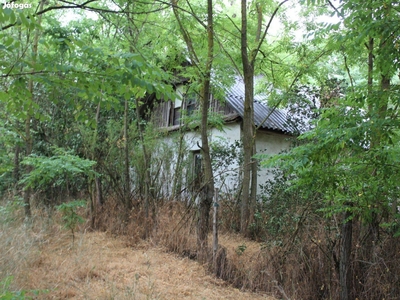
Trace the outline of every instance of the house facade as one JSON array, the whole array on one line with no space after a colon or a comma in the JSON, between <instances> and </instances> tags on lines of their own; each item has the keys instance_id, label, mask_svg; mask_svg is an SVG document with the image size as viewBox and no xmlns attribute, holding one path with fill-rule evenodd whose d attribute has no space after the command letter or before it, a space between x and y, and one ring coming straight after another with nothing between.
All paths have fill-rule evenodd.
<instances>
[{"instance_id":1,"label":"house facade","mask_svg":"<svg viewBox=\"0 0 400 300\"><path fill-rule=\"evenodd\" d=\"M197 107L196 97L188 93L186 85L177 86L178 99L174 101L166 101L159 104L154 111L153 121L163 134L163 142L166 147L172 149L173 154L167 165L163 167L160 189L164 197L175 196L190 197L198 191L201 174L201 139L198 129L199 122L196 116ZM244 102L244 82L237 77L235 84L226 90L223 99L218 99L213 96L210 102L210 119L216 118L215 127L212 120L209 132L209 137L215 182L215 187L219 189L220 193L234 197L240 193L242 172L241 166L242 152L241 146ZM295 129L288 124L286 113L280 109L273 110L266 105L264 96L256 95L254 105L254 114L255 124L258 128L256 136L256 146L257 152L272 155L289 148L291 144L290 139ZM258 174L258 183L263 184L270 176L267 169L260 167Z\"/></svg>"}]
</instances>

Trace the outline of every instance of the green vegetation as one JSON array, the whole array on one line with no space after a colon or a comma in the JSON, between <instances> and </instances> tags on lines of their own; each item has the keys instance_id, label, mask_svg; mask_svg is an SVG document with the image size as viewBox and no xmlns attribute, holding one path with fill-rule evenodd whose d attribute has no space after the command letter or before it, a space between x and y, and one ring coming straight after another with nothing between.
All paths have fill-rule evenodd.
<instances>
[{"instance_id":1,"label":"green vegetation","mask_svg":"<svg viewBox=\"0 0 400 300\"><path fill-rule=\"evenodd\" d=\"M281 298L314 299L391 299L400 294L399 239L400 235L399 190L400 164L400 95L399 91L400 55L399 3L392 1L246 1L195 0L187 1L112 1L94 0L83 3L74 1L61 5L56 1L41 0L33 7L1 6L0 14L0 226L11 226L24 216L26 227L18 233L22 240L35 230L35 218L44 207L47 212L57 209L67 230L71 231L73 242L80 224L86 221L78 212L85 210L91 229L127 234L137 227L130 239L156 237L172 250L207 263L210 210L214 194L214 183L227 181L228 165L235 164L235 190L221 190L220 222L223 229L260 242L258 257L263 268L232 260L223 247L220 251L218 276L241 288L268 291ZM265 94L271 109L288 107L289 123L298 129L292 133L293 147L286 152L272 157L257 152L255 140L258 130L254 123L254 96L256 91ZM224 117L208 109L212 100L224 98L226 90L236 77L243 78L245 91L241 140L232 145L210 138L210 130L224 130ZM12 292L9 287L17 269L9 274L1 273L2 299L23 299L35 292ZM180 112L172 101L165 112L157 110L162 101L175 100L180 85L185 85ZM173 121L186 125L161 131L159 118L178 116ZM200 153L194 153L186 138L188 131L201 137ZM237 259L244 259L252 253L245 242L233 247ZM271 180L258 183L259 166L271 168ZM2 235L6 254L15 242ZM180 221L173 225L159 226L172 215ZM189 243L194 232L198 235L195 250ZM23 254L29 253L30 246L25 244ZM254 85L254 77L262 78Z\"/></svg>"},{"instance_id":2,"label":"green vegetation","mask_svg":"<svg viewBox=\"0 0 400 300\"><path fill-rule=\"evenodd\" d=\"M72 246L73 244L74 246L75 236L75 231L78 224L86 222L85 221L85 219L76 212L76 209L87 206L86 205L86 201L84 200L75 200L77 201L73 201L61 204L56 207L57 209L61 214L63 222L63 226L67 229L71 231L73 242Z\"/></svg>"},{"instance_id":3,"label":"green vegetation","mask_svg":"<svg viewBox=\"0 0 400 300\"><path fill-rule=\"evenodd\" d=\"M0 282L0 299L3 300L24 300L35 299L39 296L47 293L47 291L31 290L27 291L23 290L17 291L13 291L9 288L13 280L13 276L9 276L4 279L4 280Z\"/></svg>"}]
</instances>

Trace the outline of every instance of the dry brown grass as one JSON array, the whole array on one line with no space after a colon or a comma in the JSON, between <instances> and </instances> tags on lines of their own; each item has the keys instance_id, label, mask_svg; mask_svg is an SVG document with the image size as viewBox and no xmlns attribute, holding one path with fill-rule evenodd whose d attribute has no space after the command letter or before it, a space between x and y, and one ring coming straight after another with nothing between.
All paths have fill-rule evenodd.
<instances>
[{"instance_id":1,"label":"dry brown grass","mask_svg":"<svg viewBox=\"0 0 400 300\"><path fill-rule=\"evenodd\" d=\"M336 260L339 256L339 241L334 232L326 230L326 221L322 219L318 222L311 222L305 225L294 235L288 234L282 237L282 243L275 243L273 238L262 243L247 239L240 235L230 232L220 233L219 241L220 247L218 254L216 271L212 266L211 261L208 270L238 289L256 292L264 292L282 299L338 299L339 291L339 275ZM394 238L382 231L381 236L385 238L376 249L374 260L367 260L365 253L359 253L359 239L354 238L354 259L351 267L355 273L352 293L360 299L398 299L399 284L399 249L398 238ZM196 257L196 247L194 213L186 210L184 205L176 204L168 205L159 211L159 224L158 229L154 236L154 241L159 245L163 245L169 251L188 257Z\"/></svg>"},{"instance_id":2,"label":"dry brown grass","mask_svg":"<svg viewBox=\"0 0 400 300\"><path fill-rule=\"evenodd\" d=\"M241 290L247 290L257 292L266 291L270 294L281 294L280 287L276 280L272 262L274 261L273 255L275 250L264 251L261 243L245 238L238 234L226 233L219 233L218 270L213 270L211 260L208 269L210 273L214 273L229 284ZM196 238L194 216L194 212L179 203L166 205L159 213L158 224L159 224L157 232L153 235L153 242L164 247L169 251L185 257L196 259ZM209 238L209 245L211 245L212 237L210 233Z\"/></svg>"},{"instance_id":3,"label":"dry brown grass","mask_svg":"<svg viewBox=\"0 0 400 300\"><path fill-rule=\"evenodd\" d=\"M11 274L15 277L10 290L49 290L47 294L42 294L36 299L271 299L267 295L283 299L337 299L339 294L338 273L334 256L338 257L338 245L328 241L333 239L324 228L324 223L307 225L295 238L287 236L284 243L260 243L229 232L220 233L217 269L213 269L211 263L203 267L195 262L196 252L195 212L181 203L169 202L157 210L156 217L150 221L151 235L146 241L142 240L145 219L140 210L131 212L127 220L120 217L121 209L117 207L103 207L104 216L99 216L98 227L103 231L89 231L89 223L81 226L73 246L70 233L62 229L57 213L51 219L42 211L35 211L33 222L28 226L23 224L22 210L11 210L6 221L0 219L0 296L2 280ZM357 280L354 284L353 293L360 299L398 299L400 248L398 240L382 232L382 242L375 249L373 259L367 262L361 248L354 245L354 260L352 266ZM361 233L356 232L354 244Z\"/></svg>"},{"instance_id":4,"label":"dry brown grass","mask_svg":"<svg viewBox=\"0 0 400 300\"><path fill-rule=\"evenodd\" d=\"M1 279L13 274L14 278L11 288L15 290L48 290L36 299L270 299L266 295L243 292L231 286L224 281L216 278L208 273L205 268L189 258L184 258L173 253L167 253L168 248L154 246L154 243L142 241L133 246L131 242L123 236L117 237L104 232L85 232L84 227L76 235L74 246L69 232L64 231L56 221L44 222L46 215L41 215L28 229L20 220L3 225L1 233L0 253L1 261ZM53 220L58 220L56 215Z\"/></svg>"}]
</instances>

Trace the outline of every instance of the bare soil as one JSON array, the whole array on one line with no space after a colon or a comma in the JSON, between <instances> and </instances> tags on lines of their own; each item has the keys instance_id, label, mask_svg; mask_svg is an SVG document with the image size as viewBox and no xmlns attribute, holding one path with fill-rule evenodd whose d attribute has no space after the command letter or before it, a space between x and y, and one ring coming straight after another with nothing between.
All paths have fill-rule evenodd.
<instances>
[{"instance_id":1,"label":"bare soil","mask_svg":"<svg viewBox=\"0 0 400 300\"><path fill-rule=\"evenodd\" d=\"M168 253L162 248L156 247L147 242L141 242L133 246L127 244L125 237L113 237L106 233L98 232L77 233L73 246L70 234L57 232L57 236L52 237L41 244L31 261L23 271L15 277L15 281L23 283L23 289L48 290L48 292L40 295L38 299L271 299L275 299L266 295L244 292L230 286L225 282L207 273L204 267L189 258L182 258L172 253Z\"/></svg>"}]
</instances>

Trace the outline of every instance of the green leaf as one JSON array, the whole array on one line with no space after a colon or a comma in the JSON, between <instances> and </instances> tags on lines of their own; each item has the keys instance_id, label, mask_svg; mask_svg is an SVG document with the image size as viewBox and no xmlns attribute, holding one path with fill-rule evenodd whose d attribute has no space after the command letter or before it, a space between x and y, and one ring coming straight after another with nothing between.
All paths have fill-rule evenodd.
<instances>
[{"instance_id":1,"label":"green leaf","mask_svg":"<svg viewBox=\"0 0 400 300\"><path fill-rule=\"evenodd\" d=\"M29 28L30 22L26 17L23 12L20 12L19 15L20 21L21 19L22 24L28 28Z\"/></svg>"}]
</instances>

